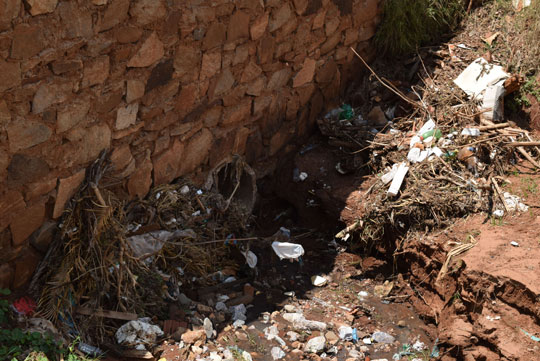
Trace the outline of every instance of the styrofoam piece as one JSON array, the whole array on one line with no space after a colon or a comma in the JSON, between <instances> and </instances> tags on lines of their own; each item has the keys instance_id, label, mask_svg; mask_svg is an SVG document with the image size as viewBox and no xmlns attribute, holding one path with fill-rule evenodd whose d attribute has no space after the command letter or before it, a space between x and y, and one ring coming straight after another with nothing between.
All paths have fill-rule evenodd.
<instances>
[{"instance_id":1,"label":"styrofoam piece","mask_svg":"<svg viewBox=\"0 0 540 361\"><path fill-rule=\"evenodd\" d=\"M494 121L499 121L503 120L504 116L504 97L505 93L504 82L502 81L494 85L487 87L484 94L483 101L482 106L481 104L482 117L487 120Z\"/></svg>"},{"instance_id":2,"label":"styrofoam piece","mask_svg":"<svg viewBox=\"0 0 540 361\"><path fill-rule=\"evenodd\" d=\"M420 129L417 133L419 135L421 135L431 130L435 129L436 125L434 121L430 118Z\"/></svg>"},{"instance_id":3,"label":"styrofoam piece","mask_svg":"<svg viewBox=\"0 0 540 361\"><path fill-rule=\"evenodd\" d=\"M281 259L296 259L304 255L304 250L302 245L293 243L285 242L281 242L275 241L272 243L272 247L277 256Z\"/></svg>"},{"instance_id":4,"label":"styrofoam piece","mask_svg":"<svg viewBox=\"0 0 540 361\"><path fill-rule=\"evenodd\" d=\"M388 196L396 196L398 193L400 189L405 176L407 173L409 169L404 161L399 166L397 171L391 184L387 192Z\"/></svg>"},{"instance_id":5,"label":"styrofoam piece","mask_svg":"<svg viewBox=\"0 0 540 361\"><path fill-rule=\"evenodd\" d=\"M424 161L425 160L426 160L430 153L429 150L422 150L419 155L417 161L419 163Z\"/></svg>"},{"instance_id":6,"label":"styrofoam piece","mask_svg":"<svg viewBox=\"0 0 540 361\"><path fill-rule=\"evenodd\" d=\"M407 159L412 163L417 163L420 156L421 151L420 149L415 147L416 148L411 148L409 152L408 151ZM395 175L394 176L395 178Z\"/></svg>"},{"instance_id":7,"label":"styrofoam piece","mask_svg":"<svg viewBox=\"0 0 540 361\"><path fill-rule=\"evenodd\" d=\"M391 169L391 170L386 173L382 176L381 175L381 180L385 185L389 183L393 179L398 168L398 164L394 164Z\"/></svg>"},{"instance_id":8,"label":"styrofoam piece","mask_svg":"<svg viewBox=\"0 0 540 361\"><path fill-rule=\"evenodd\" d=\"M481 99L483 98L483 93L488 87L496 84L501 80L509 77L509 74L505 72L501 66L490 64L483 58L478 58L469 65L453 82L462 89L469 97Z\"/></svg>"},{"instance_id":9,"label":"styrofoam piece","mask_svg":"<svg viewBox=\"0 0 540 361\"><path fill-rule=\"evenodd\" d=\"M464 128L461 133L462 136L478 136L482 133L481 132L479 129L475 128Z\"/></svg>"}]
</instances>

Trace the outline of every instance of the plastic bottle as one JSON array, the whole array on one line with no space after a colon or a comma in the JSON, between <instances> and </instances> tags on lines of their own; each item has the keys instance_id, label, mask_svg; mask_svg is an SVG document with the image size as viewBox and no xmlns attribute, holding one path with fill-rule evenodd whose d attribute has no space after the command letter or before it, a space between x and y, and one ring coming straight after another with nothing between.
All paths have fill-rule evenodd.
<instances>
[{"instance_id":1,"label":"plastic bottle","mask_svg":"<svg viewBox=\"0 0 540 361\"><path fill-rule=\"evenodd\" d=\"M442 131L441 133L440 129L432 129L422 134L421 138L423 139L427 139L429 137L434 137L435 140L437 140L441 138L442 136Z\"/></svg>"}]
</instances>

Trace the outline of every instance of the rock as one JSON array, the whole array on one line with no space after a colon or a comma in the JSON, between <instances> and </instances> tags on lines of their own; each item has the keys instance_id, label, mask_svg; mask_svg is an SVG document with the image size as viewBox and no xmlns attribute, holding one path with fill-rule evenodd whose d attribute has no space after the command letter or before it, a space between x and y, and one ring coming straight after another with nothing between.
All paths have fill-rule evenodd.
<instances>
[{"instance_id":1,"label":"rock","mask_svg":"<svg viewBox=\"0 0 540 361\"><path fill-rule=\"evenodd\" d=\"M94 35L92 23L92 16L89 10L86 9L73 2L61 2L58 8L58 12L65 26L64 27L66 37L71 38L83 37L84 38L90 38Z\"/></svg>"},{"instance_id":2,"label":"rock","mask_svg":"<svg viewBox=\"0 0 540 361\"><path fill-rule=\"evenodd\" d=\"M289 2L285 2L279 9L273 12L273 15L271 21L270 19L269 28L269 32L273 32L277 30L287 23L287 22L293 14L290 7Z\"/></svg>"},{"instance_id":3,"label":"rock","mask_svg":"<svg viewBox=\"0 0 540 361\"><path fill-rule=\"evenodd\" d=\"M10 190L0 196L0 231L4 230L11 222L15 215L25 209L26 205L22 196L20 192L14 190Z\"/></svg>"},{"instance_id":4,"label":"rock","mask_svg":"<svg viewBox=\"0 0 540 361\"><path fill-rule=\"evenodd\" d=\"M387 333L379 331L373 333L371 338L376 342L379 343L389 344L394 342L395 340L395 338Z\"/></svg>"},{"instance_id":5,"label":"rock","mask_svg":"<svg viewBox=\"0 0 540 361\"><path fill-rule=\"evenodd\" d=\"M282 316L285 320L292 323L294 329L301 330L314 330L323 331L327 328L327 324L322 322L316 321L306 320L302 314L298 313L287 313Z\"/></svg>"},{"instance_id":6,"label":"rock","mask_svg":"<svg viewBox=\"0 0 540 361\"><path fill-rule=\"evenodd\" d=\"M254 21L250 28L250 33L252 41L253 40L259 40L264 34L268 25L269 21L269 16L267 12L256 19Z\"/></svg>"},{"instance_id":7,"label":"rock","mask_svg":"<svg viewBox=\"0 0 540 361\"><path fill-rule=\"evenodd\" d=\"M243 83L249 82L255 79L262 73L262 69L254 62L249 62L244 68L244 70L241 77L240 82Z\"/></svg>"},{"instance_id":8,"label":"rock","mask_svg":"<svg viewBox=\"0 0 540 361\"><path fill-rule=\"evenodd\" d=\"M47 45L46 40L43 35L42 29L38 26L29 26L25 24L18 24L13 31L13 37L11 51L11 58L16 59L28 59L40 53Z\"/></svg>"},{"instance_id":9,"label":"rock","mask_svg":"<svg viewBox=\"0 0 540 361\"><path fill-rule=\"evenodd\" d=\"M383 126L387 124L387 120L385 115L380 106L376 106L370 111L368 115L368 119L373 125L378 126Z\"/></svg>"},{"instance_id":10,"label":"rock","mask_svg":"<svg viewBox=\"0 0 540 361\"><path fill-rule=\"evenodd\" d=\"M127 80L127 84L126 101L128 104L132 102L137 99L141 98L144 94L145 90L145 84L141 80L129 79L131 80Z\"/></svg>"},{"instance_id":11,"label":"rock","mask_svg":"<svg viewBox=\"0 0 540 361\"><path fill-rule=\"evenodd\" d=\"M73 196L84 179L85 175L85 170L83 169L71 176L66 178L60 179L55 203L53 211L53 219L59 218L62 214L64 210L66 204L69 199Z\"/></svg>"},{"instance_id":12,"label":"rock","mask_svg":"<svg viewBox=\"0 0 540 361\"><path fill-rule=\"evenodd\" d=\"M51 137L52 133L51 129L43 124L34 121L19 119L18 121L10 123L6 128L9 141L9 147L11 152L16 152L20 150L26 149L46 141Z\"/></svg>"},{"instance_id":13,"label":"rock","mask_svg":"<svg viewBox=\"0 0 540 361\"><path fill-rule=\"evenodd\" d=\"M13 289L18 289L25 285L31 278L40 260L40 258L38 254L30 249L27 249L20 258L15 261L15 269L13 283L12 285Z\"/></svg>"},{"instance_id":14,"label":"rock","mask_svg":"<svg viewBox=\"0 0 540 361\"><path fill-rule=\"evenodd\" d=\"M184 333L181 337L182 341L187 344L193 344L197 342L198 341L205 342L206 340L206 333L204 329L200 329L198 330L188 331Z\"/></svg>"},{"instance_id":15,"label":"rock","mask_svg":"<svg viewBox=\"0 0 540 361\"><path fill-rule=\"evenodd\" d=\"M130 0L111 0L113 1L109 4L102 17L99 26L99 30L100 32L108 30L121 23L127 18L130 5ZM140 30L140 31L142 35L142 30Z\"/></svg>"},{"instance_id":16,"label":"rock","mask_svg":"<svg viewBox=\"0 0 540 361\"><path fill-rule=\"evenodd\" d=\"M288 331L286 334L291 342L297 341L300 335L297 333L293 331Z\"/></svg>"},{"instance_id":17,"label":"rock","mask_svg":"<svg viewBox=\"0 0 540 361\"><path fill-rule=\"evenodd\" d=\"M306 344L304 348L305 353L306 352L313 353L320 353L324 350L325 346L326 340L324 336L318 336L309 340Z\"/></svg>"},{"instance_id":18,"label":"rock","mask_svg":"<svg viewBox=\"0 0 540 361\"><path fill-rule=\"evenodd\" d=\"M102 56L92 60L84 65L83 78L81 86L83 88L99 84L101 84L108 78L109 74L110 65L108 56Z\"/></svg>"},{"instance_id":19,"label":"rock","mask_svg":"<svg viewBox=\"0 0 540 361\"><path fill-rule=\"evenodd\" d=\"M16 185L34 182L42 178L48 174L50 169L47 162L37 157L16 153L12 157L8 167L8 183L11 185Z\"/></svg>"},{"instance_id":20,"label":"rock","mask_svg":"<svg viewBox=\"0 0 540 361\"><path fill-rule=\"evenodd\" d=\"M119 43L124 44L133 43L138 41L141 37L143 33L143 30L139 28L130 26L125 26L123 27L117 28L115 32L116 39Z\"/></svg>"},{"instance_id":21,"label":"rock","mask_svg":"<svg viewBox=\"0 0 540 361\"><path fill-rule=\"evenodd\" d=\"M32 16L49 13L53 12L57 6L58 0L26 0L26 2L30 8L29 11Z\"/></svg>"},{"instance_id":22,"label":"rock","mask_svg":"<svg viewBox=\"0 0 540 361\"><path fill-rule=\"evenodd\" d=\"M0 31L8 30L11 26L11 21L16 18L19 14L20 9L21 5L21 0L2 0L0 3ZM3 287L6 288L8 287Z\"/></svg>"},{"instance_id":23,"label":"rock","mask_svg":"<svg viewBox=\"0 0 540 361\"><path fill-rule=\"evenodd\" d=\"M7 104L5 100L0 100L0 126L2 126L10 122L11 120L11 114Z\"/></svg>"},{"instance_id":24,"label":"rock","mask_svg":"<svg viewBox=\"0 0 540 361\"><path fill-rule=\"evenodd\" d=\"M66 131L72 128L80 123L86 116L90 108L90 103L89 99L85 99L84 97L80 97L65 105L64 107L58 108L57 113L57 127L56 132L61 133Z\"/></svg>"},{"instance_id":25,"label":"rock","mask_svg":"<svg viewBox=\"0 0 540 361\"><path fill-rule=\"evenodd\" d=\"M284 351L279 347L273 347L271 350L271 355L273 360L277 360L285 357L286 355Z\"/></svg>"},{"instance_id":26,"label":"rock","mask_svg":"<svg viewBox=\"0 0 540 361\"><path fill-rule=\"evenodd\" d=\"M193 136L191 138L188 142L185 149L185 155L182 161L180 171L180 175L188 174L193 171L207 159L208 155L213 143L213 135L208 129L204 128Z\"/></svg>"},{"instance_id":27,"label":"rock","mask_svg":"<svg viewBox=\"0 0 540 361\"><path fill-rule=\"evenodd\" d=\"M243 11L237 11L230 17L227 32L227 41L230 42L243 38L248 38L250 33L249 28L250 17L249 14Z\"/></svg>"},{"instance_id":28,"label":"rock","mask_svg":"<svg viewBox=\"0 0 540 361\"><path fill-rule=\"evenodd\" d=\"M226 29L225 25L219 22L212 22L210 26L207 31L203 40L202 47L203 50L209 50L221 45L225 42L226 34L227 29Z\"/></svg>"},{"instance_id":29,"label":"rock","mask_svg":"<svg viewBox=\"0 0 540 361\"><path fill-rule=\"evenodd\" d=\"M184 152L184 144L176 140L175 140L169 149L157 157L153 158L154 178L154 185L166 184L171 182L175 178L179 176L182 159Z\"/></svg>"},{"instance_id":30,"label":"rock","mask_svg":"<svg viewBox=\"0 0 540 361\"><path fill-rule=\"evenodd\" d=\"M200 80L204 80L213 77L221 68L221 52L215 52L213 53L207 53L203 54L202 61L202 65L200 73Z\"/></svg>"},{"instance_id":31,"label":"rock","mask_svg":"<svg viewBox=\"0 0 540 361\"><path fill-rule=\"evenodd\" d=\"M205 318L203 322L203 327L206 334L206 338L209 339L213 338L215 333L212 323L209 318Z\"/></svg>"},{"instance_id":32,"label":"rock","mask_svg":"<svg viewBox=\"0 0 540 361\"><path fill-rule=\"evenodd\" d=\"M20 86L21 82L21 75L20 66L18 62L6 62L0 58L0 93L13 87Z\"/></svg>"},{"instance_id":33,"label":"rock","mask_svg":"<svg viewBox=\"0 0 540 361\"><path fill-rule=\"evenodd\" d=\"M145 41L139 50L129 61L127 65L129 67L146 67L151 65L155 63L163 57L164 53L164 48L163 44L160 40L154 31Z\"/></svg>"},{"instance_id":34,"label":"rock","mask_svg":"<svg viewBox=\"0 0 540 361\"><path fill-rule=\"evenodd\" d=\"M50 178L46 178L40 181L33 183L25 185L26 190L25 195L25 200L31 200L48 193L52 191L56 187L57 183L57 178L54 177Z\"/></svg>"},{"instance_id":35,"label":"rock","mask_svg":"<svg viewBox=\"0 0 540 361\"><path fill-rule=\"evenodd\" d=\"M235 81L235 79L232 73L229 68L225 69L224 69L219 77L214 89L214 96L219 96L231 89Z\"/></svg>"},{"instance_id":36,"label":"rock","mask_svg":"<svg viewBox=\"0 0 540 361\"><path fill-rule=\"evenodd\" d=\"M144 198L148 192L152 184L152 173L153 167L152 163L149 159L145 159L142 163L137 166L135 171L130 178L127 184L127 188L129 193L131 197L137 197L140 199Z\"/></svg>"},{"instance_id":37,"label":"rock","mask_svg":"<svg viewBox=\"0 0 540 361\"><path fill-rule=\"evenodd\" d=\"M399 320L397 324L399 328L400 327L403 328L407 326L407 324L405 320Z\"/></svg>"},{"instance_id":38,"label":"rock","mask_svg":"<svg viewBox=\"0 0 540 361\"><path fill-rule=\"evenodd\" d=\"M340 337L337 336L334 332L330 331L328 331L325 335L327 342L333 345L337 343L339 341Z\"/></svg>"},{"instance_id":39,"label":"rock","mask_svg":"<svg viewBox=\"0 0 540 361\"><path fill-rule=\"evenodd\" d=\"M17 247L23 243L32 233L42 225L45 215L45 203L38 203L28 207L24 211L17 214L12 221L10 225L10 230L11 230L13 246Z\"/></svg>"},{"instance_id":40,"label":"rock","mask_svg":"<svg viewBox=\"0 0 540 361\"><path fill-rule=\"evenodd\" d=\"M96 159L101 151L110 147L111 141L111 132L107 124L100 124L89 127L88 129L75 128L66 133L66 138L70 140L77 149L77 151L74 155L74 161L78 164L83 164Z\"/></svg>"},{"instance_id":41,"label":"rock","mask_svg":"<svg viewBox=\"0 0 540 361\"><path fill-rule=\"evenodd\" d=\"M221 124L226 125L230 125L245 121L251 116L251 106L252 102L250 98L244 100L239 104L237 106L226 108L223 114L222 120Z\"/></svg>"},{"instance_id":42,"label":"rock","mask_svg":"<svg viewBox=\"0 0 540 361\"><path fill-rule=\"evenodd\" d=\"M243 351L241 357L242 355L242 358L246 361L253 361L252 357L250 353L246 351Z\"/></svg>"},{"instance_id":43,"label":"rock","mask_svg":"<svg viewBox=\"0 0 540 361\"><path fill-rule=\"evenodd\" d=\"M117 111L117 116L115 126L117 130L125 129L136 123L138 110L140 105L137 103L127 105L126 107L119 107Z\"/></svg>"},{"instance_id":44,"label":"rock","mask_svg":"<svg viewBox=\"0 0 540 361\"><path fill-rule=\"evenodd\" d=\"M167 13L167 11L161 0L138 0L132 4L129 13L135 20L138 24L143 25L147 25L151 23L155 22L164 17Z\"/></svg>"},{"instance_id":45,"label":"rock","mask_svg":"<svg viewBox=\"0 0 540 361\"><path fill-rule=\"evenodd\" d=\"M61 103L67 100L72 91L73 87L72 83L68 81L63 81L65 82L42 83L36 92L32 101L32 112L35 114L40 114L50 106L54 104Z\"/></svg>"},{"instance_id":46,"label":"rock","mask_svg":"<svg viewBox=\"0 0 540 361\"><path fill-rule=\"evenodd\" d=\"M133 160L129 144L125 144L118 147L114 148L110 156L111 163L115 172L119 172L125 169Z\"/></svg>"},{"instance_id":47,"label":"rock","mask_svg":"<svg viewBox=\"0 0 540 361\"><path fill-rule=\"evenodd\" d=\"M293 313L296 312L296 307L293 305L285 305L284 308L285 311L289 313Z\"/></svg>"},{"instance_id":48,"label":"rock","mask_svg":"<svg viewBox=\"0 0 540 361\"><path fill-rule=\"evenodd\" d=\"M299 71L293 80L293 87L296 88L304 85L312 81L315 73L316 63L315 59L305 58L302 69Z\"/></svg>"}]
</instances>

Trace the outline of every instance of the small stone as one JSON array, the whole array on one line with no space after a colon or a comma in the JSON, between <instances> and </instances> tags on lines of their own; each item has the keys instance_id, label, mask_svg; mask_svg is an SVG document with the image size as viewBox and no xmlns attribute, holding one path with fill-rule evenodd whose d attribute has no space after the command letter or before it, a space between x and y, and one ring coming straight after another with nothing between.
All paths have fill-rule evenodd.
<instances>
[{"instance_id":1,"label":"small stone","mask_svg":"<svg viewBox=\"0 0 540 361\"><path fill-rule=\"evenodd\" d=\"M337 343L339 340L339 338L334 332L330 331L325 334L325 339L326 337L327 342L333 345Z\"/></svg>"},{"instance_id":2,"label":"small stone","mask_svg":"<svg viewBox=\"0 0 540 361\"><path fill-rule=\"evenodd\" d=\"M49 13L53 12L57 6L58 0L26 0L26 3L29 5L30 9L30 14L33 16Z\"/></svg>"},{"instance_id":3,"label":"small stone","mask_svg":"<svg viewBox=\"0 0 540 361\"><path fill-rule=\"evenodd\" d=\"M285 2L278 10L274 11L272 18L270 21L269 26L269 32L273 32L277 30L287 23L287 22L293 13L292 12L289 5L289 2Z\"/></svg>"},{"instance_id":4,"label":"small stone","mask_svg":"<svg viewBox=\"0 0 540 361\"><path fill-rule=\"evenodd\" d=\"M122 44L133 43L138 41L141 37L143 33L143 30L139 28L130 26L124 26L126 27L121 27L116 29L115 31L115 35L118 42Z\"/></svg>"},{"instance_id":5,"label":"small stone","mask_svg":"<svg viewBox=\"0 0 540 361\"><path fill-rule=\"evenodd\" d=\"M402 320L399 320L397 325L402 328L406 327L407 325L406 321Z\"/></svg>"},{"instance_id":6,"label":"small stone","mask_svg":"<svg viewBox=\"0 0 540 361\"><path fill-rule=\"evenodd\" d=\"M373 333L372 338L375 342L380 343L389 344L394 342L395 340L395 338L387 333L379 331Z\"/></svg>"},{"instance_id":7,"label":"small stone","mask_svg":"<svg viewBox=\"0 0 540 361\"><path fill-rule=\"evenodd\" d=\"M271 355L273 360L277 360L285 357L286 355L284 351L279 347L273 347L271 350Z\"/></svg>"},{"instance_id":8,"label":"small stone","mask_svg":"<svg viewBox=\"0 0 540 361\"><path fill-rule=\"evenodd\" d=\"M45 48L47 44L43 34L42 29L38 26L29 26L25 24L18 24L13 31L13 38L11 50L11 58L18 59L28 59L38 54Z\"/></svg>"},{"instance_id":9,"label":"small stone","mask_svg":"<svg viewBox=\"0 0 540 361\"><path fill-rule=\"evenodd\" d=\"M306 344L304 348L305 353L306 352L313 353L320 353L324 350L326 342L326 340L324 336L318 336L309 340Z\"/></svg>"},{"instance_id":10,"label":"small stone","mask_svg":"<svg viewBox=\"0 0 540 361\"><path fill-rule=\"evenodd\" d=\"M26 206L26 204L20 192L13 190L8 190L7 192L0 196L0 231L10 224L16 214L23 211Z\"/></svg>"},{"instance_id":11,"label":"small stone","mask_svg":"<svg viewBox=\"0 0 540 361\"><path fill-rule=\"evenodd\" d=\"M23 243L32 233L42 225L45 215L45 203L38 203L28 207L22 212L16 215L10 225L12 236L13 246L17 247Z\"/></svg>"},{"instance_id":12,"label":"small stone","mask_svg":"<svg viewBox=\"0 0 540 361\"><path fill-rule=\"evenodd\" d=\"M125 129L136 123L138 110L140 105L137 103L127 105L126 107L119 107L117 111L117 115L116 122L115 126L117 130Z\"/></svg>"},{"instance_id":13,"label":"small stone","mask_svg":"<svg viewBox=\"0 0 540 361\"><path fill-rule=\"evenodd\" d=\"M130 0L112 0L108 6L104 13L99 27L99 32L103 31L108 30L121 23L128 17L128 12L130 5Z\"/></svg>"},{"instance_id":14,"label":"small stone","mask_svg":"<svg viewBox=\"0 0 540 361\"><path fill-rule=\"evenodd\" d=\"M16 153L12 157L8 167L8 183L11 185L25 184L37 181L47 175L50 169L47 163L42 159L37 157Z\"/></svg>"},{"instance_id":15,"label":"small stone","mask_svg":"<svg viewBox=\"0 0 540 361\"><path fill-rule=\"evenodd\" d=\"M10 29L12 20L16 18L19 14L20 9L21 5L21 0L2 0L0 3L0 31L2 31ZM8 288L7 286L2 288Z\"/></svg>"},{"instance_id":16,"label":"small stone","mask_svg":"<svg viewBox=\"0 0 540 361\"><path fill-rule=\"evenodd\" d=\"M299 334L293 331L288 331L286 334L291 342L297 341L300 336Z\"/></svg>"},{"instance_id":17,"label":"small stone","mask_svg":"<svg viewBox=\"0 0 540 361\"><path fill-rule=\"evenodd\" d=\"M296 307L293 305L285 305L284 308L285 311L289 313L293 313L296 312Z\"/></svg>"},{"instance_id":18,"label":"small stone","mask_svg":"<svg viewBox=\"0 0 540 361\"><path fill-rule=\"evenodd\" d=\"M227 41L231 42L238 39L245 38L249 38L249 26L250 18L249 14L243 11L236 11L230 18L228 27L227 32Z\"/></svg>"},{"instance_id":19,"label":"small stone","mask_svg":"<svg viewBox=\"0 0 540 361\"><path fill-rule=\"evenodd\" d=\"M58 109L57 114L57 133L61 133L66 131L72 128L81 122L85 118L88 113L90 109L90 100L81 97L69 103L63 107Z\"/></svg>"},{"instance_id":20,"label":"small stone","mask_svg":"<svg viewBox=\"0 0 540 361\"><path fill-rule=\"evenodd\" d=\"M152 173L153 167L152 163L149 159L145 159L142 163L137 165L136 169L130 178L127 184L127 188L129 193L131 197L138 197L139 199L143 199L149 191L152 184Z\"/></svg>"},{"instance_id":21,"label":"small stone","mask_svg":"<svg viewBox=\"0 0 540 361\"><path fill-rule=\"evenodd\" d=\"M370 111L368 115L368 119L373 125L378 126L383 126L387 124L387 120L385 115L380 106L376 106Z\"/></svg>"},{"instance_id":22,"label":"small stone","mask_svg":"<svg viewBox=\"0 0 540 361\"><path fill-rule=\"evenodd\" d=\"M198 341L202 341L203 343L206 339L206 333L204 329L200 329L198 330L188 331L184 333L181 337L182 341L186 343L187 344L193 344L197 342Z\"/></svg>"},{"instance_id":23,"label":"small stone","mask_svg":"<svg viewBox=\"0 0 540 361\"><path fill-rule=\"evenodd\" d=\"M202 61L202 65L200 73L200 80L205 80L206 78L210 78L216 74L221 68L221 52L216 52L214 53L207 53L203 54Z\"/></svg>"},{"instance_id":24,"label":"small stone","mask_svg":"<svg viewBox=\"0 0 540 361\"><path fill-rule=\"evenodd\" d=\"M145 41L139 50L130 60L127 65L129 67L146 67L151 65L155 63L163 57L164 53L164 48L163 44L160 40L154 31Z\"/></svg>"},{"instance_id":25,"label":"small stone","mask_svg":"<svg viewBox=\"0 0 540 361\"><path fill-rule=\"evenodd\" d=\"M95 59L88 63L85 63L83 74L83 79L81 85L83 88L103 83L107 78L109 74L110 64L108 56L102 56Z\"/></svg>"}]
</instances>

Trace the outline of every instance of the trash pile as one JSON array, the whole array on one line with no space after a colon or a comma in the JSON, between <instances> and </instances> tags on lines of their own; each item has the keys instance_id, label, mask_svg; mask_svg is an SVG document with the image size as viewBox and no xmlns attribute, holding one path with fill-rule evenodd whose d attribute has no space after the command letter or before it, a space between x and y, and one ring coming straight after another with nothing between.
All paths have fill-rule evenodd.
<instances>
[{"instance_id":1,"label":"trash pile","mask_svg":"<svg viewBox=\"0 0 540 361\"><path fill-rule=\"evenodd\" d=\"M367 167L377 177L365 195L364 210L356 222L338 234L337 238L348 239L355 229L366 242L380 240L386 231L405 233L409 230L421 230L448 225L454 218L477 212L484 212L499 217L516 210L524 212L527 208L518 197L502 191L501 186L506 182L505 173L523 157L533 168L540 168L540 164L534 158L540 155L539 143L533 141L527 131L504 119L503 97L519 88L521 77L508 74L500 66L488 63L483 57L475 60L455 78L439 75L436 80L428 76L424 79L425 87L412 86L406 95L395 85L401 82L383 79L365 64L377 79L372 99L377 105L367 112L365 106L354 109L347 105L332 111L318 121L319 128L330 144L340 148L347 158L335 166L340 174L360 172ZM390 90L393 100L383 103L377 93Z\"/></svg>"}]
</instances>

